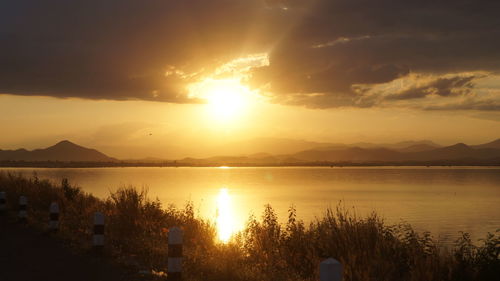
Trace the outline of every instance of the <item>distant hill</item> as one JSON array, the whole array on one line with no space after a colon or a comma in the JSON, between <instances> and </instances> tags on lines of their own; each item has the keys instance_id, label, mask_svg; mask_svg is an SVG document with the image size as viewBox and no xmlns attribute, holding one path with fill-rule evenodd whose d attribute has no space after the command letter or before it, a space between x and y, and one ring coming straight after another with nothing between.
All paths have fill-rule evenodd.
<instances>
[{"instance_id":1,"label":"distant hill","mask_svg":"<svg viewBox=\"0 0 500 281\"><path fill-rule=\"evenodd\" d=\"M296 153L276 155L265 153L241 156L230 155L205 158L185 158L176 162L180 164L209 165L253 165L277 165L323 163L359 164L368 163L392 163L396 165L403 165L406 163L419 163L422 165L428 163L458 163L462 165L466 165L489 164L496 165L500 164L500 149L490 148L475 148L462 143L444 147L440 147L432 142L424 141L419 142L407 142L395 144L392 149L364 144L364 147L351 147L347 145L339 145L321 146L316 148L304 150Z\"/></svg>"},{"instance_id":2,"label":"distant hill","mask_svg":"<svg viewBox=\"0 0 500 281\"><path fill-rule=\"evenodd\" d=\"M256 138L252 139L222 144L219 146L206 147L205 154L209 153L208 157L215 155L237 155L235 156L250 155L264 153L270 153L274 155L289 154L309 149L331 146L331 143L325 143L302 140L282 138Z\"/></svg>"},{"instance_id":3,"label":"distant hill","mask_svg":"<svg viewBox=\"0 0 500 281\"><path fill-rule=\"evenodd\" d=\"M436 148L441 147L441 146L429 140L421 140L417 141L403 141L395 143L383 143L379 144L375 143L369 143L363 142L355 143L347 145L346 146L352 147L356 147L368 149L375 148L385 148L395 150L403 150L409 147L416 146Z\"/></svg>"},{"instance_id":4,"label":"distant hill","mask_svg":"<svg viewBox=\"0 0 500 281\"><path fill-rule=\"evenodd\" d=\"M466 160L481 160L496 159L500 157L500 149L492 148L474 148L463 143L459 143L454 145L445 147L435 148L425 144L412 145L399 151L385 148L362 148L358 147L352 148L325 150L324 148L318 149L308 150L293 154L293 157L299 159L306 161L321 161L342 162L346 161L359 163L366 162L383 162L428 161Z\"/></svg>"},{"instance_id":5,"label":"distant hill","mask_svg":"<svg viewBox=\"0 0 500 281\"><path fill-rule=\"evenodd\" d=\"M440 148L428 151L417 153L411 153L405 156L407 159L412 160L426 161L443 160L449 160L470 159L481 160L492 159L500 157L500 149L490 148L474 148L463 143L459 143L454 145Z\"/></svg>"},{"instance_id":6,"label":"distant hill","mask_svg":"<svg viewBox=\"0 0 500 281\"><path fill-rule=\"evenodd\" d=\"M410 146L399 149L398 150L398 151L403 152L418 152L429 151L437 148L440 146L434 146L427 144L413 144L415 145L410 145Z\"/></svg>"},{"instance_id":7,"label":"distant hill","mask_svg":"<svg viewBox=\"0 0 500 281\"><path fill-rule=\"evenodd\" d=\"M176 160L164 160L160 158L147 158L121 161L107 156L96 150L83 147L67 141L62 141L51 147L29 151L24 149L12 150L0 150L0 161L23 161L37 163L45 161L74 162L89 162L104 163L96 165L110 165L114 166L127 165L184 165L188 166L239 165L331 165L328 163L339 163L339 165L362 164L427 165L446 165L450 164L465 165L500 165L500 139L485 144L469 146L463 143L442 147L430 141L411 141L392 144L378 145L366 143L357 143L361 146L327 143L311 143L304 141L291 142L285 138L276 142L273 140L261 139L262 149L266 146L272 147L278 143L287 144L286 149L249 154L237 153L220 154L216 156L201 158L188 157ZM278 153L300 147L310 147L299 152L287 153ZM210 150L206 153L214 152Z\"/></svg>"},{"instance_id":8,"label":"distant hill","mask_svg":"<svg viewBox=\"0 0 500 281\"><path fill-rule=\"evenodd\" d=\"M327 150L322 149L314 150L307 150L291 155L295 158L307 161L323 161L342 162L346 161L353 162L363 162L380 161L382 158L385 161L399 161L402 157L402 153L384 148L366 148L355 147L351 148Z\"/></svg>"},{"instance_id":9,"label":"distant hill","mask_svg":"<svg viewBox=\"0 0 500 281\"><path fill-rule=\"evenodd\" d=\"M280 138L256 138L247 140L225 144L219 147L206 147L205 154L209 154L206 158L215 155L251 156L254 154L265 153L269 153L273 155L277 155L292 154L308 150L317 150L326 151L353 148L373 149L378 148L382 148L400 151L409 152L430 150L441 147L441 146L429 140L409 141L405 141L394 143L384 143L380 144L363 142L347 144L341 143L316 142L303 140Z\"/></svg>"},{"instance_id":10,"label":"distant hill","mask_svg":"<svg viewBox=\"0 0 500 281\"><path fill-rule=\"evenodd\" d=\"M48 148L29 151L25 149L11 150L0 150L0 161L51 161L74 162L111 162L116 161L116 159L109 157L102 153L96 150L83 147L66 140L64 140Z\"/></svg>"},{"instance_id":11,"label":"distant hill","mask_svg":"<svg viewBox=\"0 0 500 281\"><path fill-rule=\"evenodd\" d=\"M487 143L479 145L476 145L472 146L473 148L478 149L483 148L487 148L500 149L500 139L497 139L497 140Z\"/></svg>"}]
</instances>

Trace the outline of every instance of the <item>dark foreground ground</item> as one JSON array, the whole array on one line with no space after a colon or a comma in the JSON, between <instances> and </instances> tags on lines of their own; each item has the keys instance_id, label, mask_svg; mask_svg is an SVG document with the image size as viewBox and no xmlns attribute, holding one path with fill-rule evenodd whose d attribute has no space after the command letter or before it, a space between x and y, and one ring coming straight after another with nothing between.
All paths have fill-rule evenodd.
<instances>
[{"instance_id":1,"label":"dark foreground ground","mask_svg":"<svg viewBox=\"0 0 500 281\"><path fill-rule=\"evenodd\" d=\"M0 220L0 281L31 281L35 280L66 281L98 281L102 280L111 281L133 280L126 272L102 259L94 257L90 254L74 253L69 248L64 246L61 241L44 233L38 232L32 229L8 220L4 216Z\"/></svg>"}]
</instances>

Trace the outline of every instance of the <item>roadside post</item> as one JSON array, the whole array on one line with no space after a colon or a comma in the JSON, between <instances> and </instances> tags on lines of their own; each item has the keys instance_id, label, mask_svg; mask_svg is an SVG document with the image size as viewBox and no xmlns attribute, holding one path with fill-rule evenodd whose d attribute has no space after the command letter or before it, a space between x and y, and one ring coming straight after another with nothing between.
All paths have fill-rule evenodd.
<instances>
[{"instance_id":1,"label":"roadside post","mask_svg":"<svg viewBox=\"0 0 500 281\"><path fill-rule=\"evenodd\" d=\"M49 231L52 232L57 232L59 229L59 207L57 203L56 202L52 202L50 206L49 213Z\"/></svg>"},{"instance_id":2,"label":"roadside post","mask_svg":"<svg viewBox=\"0 0 500 281\"><path fill-rule=\"evenodd\" d=\"M332 258L328 258L320 263L320 281L342 281L342 266L340 262Z\"/></svg>"}]
</instances>

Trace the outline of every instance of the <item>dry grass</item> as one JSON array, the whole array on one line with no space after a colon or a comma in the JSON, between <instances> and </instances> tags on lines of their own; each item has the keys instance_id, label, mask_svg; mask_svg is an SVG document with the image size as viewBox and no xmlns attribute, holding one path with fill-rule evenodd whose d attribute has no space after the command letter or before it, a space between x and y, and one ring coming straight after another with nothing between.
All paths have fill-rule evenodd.
<instances>
[{"instance_id":1,"label":"dry grass","mask_svg":"<svg viewBox=\"0 0 500 281\"><path fill-rule=\"evenodd\" d=\"M106 250L109 257L131 268L165 271L167 258L167 229L172 226L181 226L185 232L184 238L185 274L186 280L232 280L317 280L319 262L326 257L336 257L344 266L344 281L371 280L440 280L496 280L500 274L500 233L490 234L483 240L481 246L475 246L465 232L452 250L443 250L431 237L429 233L417 233L407 224L388 226L374 213L367 217L361 218L341 208L327 210L324 216L307 225L297 219L295 209L290 207L287 223L280 224L271 206L266 206L261 220L251 216L243 231L237 235L227 244L217 243L215 226L211 222L195 217L192 204L188 204L181 209L170 206L164 208L158 200L149 200L145 190L140 191L132 187L121 188L103 201L72 186L65 180L59 185L34 177L30 178L0 172L0 191L7 191L10 210L17 210L17 199L21 194L29 198L29 224L41 229L45 228L48 220L48 207L52 201L59 202L61 210L61 228L58 235L72 246L81 250L88 250L90 246L93 213L98 210L106 214Z\"/></svg>"}]
</instances>

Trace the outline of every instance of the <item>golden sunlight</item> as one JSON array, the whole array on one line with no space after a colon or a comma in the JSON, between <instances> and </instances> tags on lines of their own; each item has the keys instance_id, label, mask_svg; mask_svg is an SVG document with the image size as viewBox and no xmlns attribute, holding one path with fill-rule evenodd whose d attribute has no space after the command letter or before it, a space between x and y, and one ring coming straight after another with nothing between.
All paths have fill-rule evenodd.
<instances>
[{"instance_id":1,"label":"golden sunlight","mask_svg":"<svg viewBox=\"0 0 500 281\"><path fill-rule=\"evenodd\" d=\"M245 110L248 105L249 100L249 89L241 84L236 79L229 79L227 80L211 80L209 86L206 90L205 97L208 103L208 108L212 115L218 119L226 119L236 117L236 115L241 114Z\"/></svg>"},{"instance_id":2,"label":"golden sunlight","mask_svg":"<svg viewBox=\"0 0 500 281\"><path fill-rule=\"evenodd\" d=\"M247 104L246 95L248 89L240 84L236 81L232 80L216 80L210 89L208 89L206 97L210 109L213 115L224 119L234 117L234 115L244 109Z\"/></svg>"},{"instance_id":3,"label":"golden sunlight","mask_svg":"<svg viewBox=\"0 0 500 281\"><path fill-rule=\"evenodd\" d=\"M190 92L195 96L200 98L206 100L208 113L210 116L218 121L225 122L232 121L238 117L242 116L248 109L252 101L252 92L245 86L240 83L239 79L216 79L208 78L191 86Z\"/></svg>"},{"instance_id":4,"label":"golden sunlight","mask_svg":"<svg viewBox=\"0 0 500 281\"><path fill-rule=\"evenodd\" d=\"M218 238L224 243L228 242L232 235L235 231L235 225L232 207L231 204L231 198L228 192L228 188L222 188L219 192L217 199L217 213L216 222L218 234Z\"/></svg>"}]
</instances>

